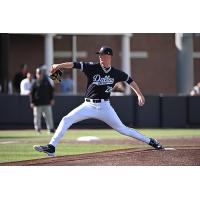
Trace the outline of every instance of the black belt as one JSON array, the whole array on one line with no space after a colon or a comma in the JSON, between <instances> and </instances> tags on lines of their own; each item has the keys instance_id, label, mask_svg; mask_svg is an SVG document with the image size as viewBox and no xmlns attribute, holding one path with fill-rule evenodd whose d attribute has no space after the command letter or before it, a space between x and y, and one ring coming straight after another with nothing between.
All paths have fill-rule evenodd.
<instances>
[{"instance_id":1,"label":"black belt","mask_svg":"<svg viewBox=\"0 0 200 200\"><path fill-rule=\"evenodd\" d=\"M89 102L98 103L102 102L103 101L109 101L109 99L95 99L85 98L85 101Z\"/></svg>"}]
</instances>

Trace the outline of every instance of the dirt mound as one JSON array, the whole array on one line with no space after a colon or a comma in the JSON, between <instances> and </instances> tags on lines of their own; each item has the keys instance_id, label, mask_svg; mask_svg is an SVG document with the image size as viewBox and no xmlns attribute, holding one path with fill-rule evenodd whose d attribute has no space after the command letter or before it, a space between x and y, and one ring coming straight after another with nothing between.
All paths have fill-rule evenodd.
<instances>
[{"instance_id":1,"label":"dirt mound","mask_svg":"<svg viewBox=\"0 0 200 200\"><path fill-rule=\"evenodd\" d=\"M47 158L31 160L14 162L0 163L0 165L9 166L200 166L200 148L192 146L192 147L187 146L183 146L175 148L174 146L175 150L171 150L161 151L149 149L126 149L122 150L108 151L96 153L92 153L77 155L62 156L51 158Z\"/></svg>"}]
</instances>

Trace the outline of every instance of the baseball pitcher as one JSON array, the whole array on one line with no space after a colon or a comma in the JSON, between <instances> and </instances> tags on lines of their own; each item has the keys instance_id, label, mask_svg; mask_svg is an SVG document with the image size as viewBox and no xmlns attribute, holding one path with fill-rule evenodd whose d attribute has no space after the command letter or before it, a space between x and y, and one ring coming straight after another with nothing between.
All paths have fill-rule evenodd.
<instances>
[{"instance_id":1,"label":"baseball pitcher","mask_svg":"<svg viewBox=\"0 0 200 200\"><path fill-rule=\"evenodd\" d=\"M112 89L116 83L121 82L125 82L130 85L131 89L136 93L138 100L138 105L143 106L145 102L145 99L138 86L136 82L129 76L125 73L113 67L111 64L113 53L112 48L104 46L97 52L95 53L99 55L99 63L85 62L69 62L58 64L53 64L50 71L51 73L51 78L56 82L60 82L62 74L61 70L68 69L77 69L82 71L86 75L87 79L87 86L85 94L85 101L79 106L63 117L49 144L45 146L36 145L35 144L33 148L37 151L47 153L48 156L55 156L55 149L62 137L72 124L79 122L79 121L91 118L98 119L106 123L111 127L118 132L122 134L139 140L153 147L158 150L163 149L162 145L155 139L146 136L131 128L125 126L121 121L113 108L110 103L110 96Z\"/></svg>"}]
</instances>

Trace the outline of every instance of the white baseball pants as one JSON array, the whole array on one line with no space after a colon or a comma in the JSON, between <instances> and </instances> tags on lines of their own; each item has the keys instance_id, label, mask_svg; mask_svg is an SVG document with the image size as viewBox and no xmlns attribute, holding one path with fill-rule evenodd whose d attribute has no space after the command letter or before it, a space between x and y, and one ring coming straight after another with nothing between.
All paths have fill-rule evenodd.
<instances>
[{"instance_id":1,"label":"white baseball pants","mask_svg":"<svg viewBox=\"0 0 200 200\"><path fill-rule=\"evenodd\" d=\"M59 142L62 137L69 127L74 123L87 119L92 118L100 120L104 122L110 126L115 130L124 135L126 135L135 138L148 144L149 144L150 140L149 138L141 134L135 130L125 126L121 121L114 110L109 101L105 101L103 99L101 103L86 102L86 101L79 106L73 110L67 115L62 118L56 131L50 142L53 146L56 146Z\"/></svg>"}]
</instances>

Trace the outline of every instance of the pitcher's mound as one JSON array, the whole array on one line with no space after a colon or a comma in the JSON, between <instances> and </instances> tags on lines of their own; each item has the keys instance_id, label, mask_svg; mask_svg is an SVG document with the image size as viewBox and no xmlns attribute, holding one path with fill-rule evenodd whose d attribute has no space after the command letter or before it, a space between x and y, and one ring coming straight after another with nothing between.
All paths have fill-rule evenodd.
<instances>
[{"instance_id":1,"label":"pitcher's mound","mask_svg":"<svg viewBox=\"0 0 200 200\"><path fill-rule=\"evenodd\" d=\"M16 162L2 163L0 165L9 165L20 166L24 165L27 166L32 165L41 166L39 165L48 166L129 166L157 166L193 166L195 165L200 166L200 147L189 147L184 146L184 147L169 148L165 151L161 150L145 149L128 149L109 151L95 153L91 153L76 155L70 155L62 156L51 158L47 158Z\"/></svg>"}]
</instances>

